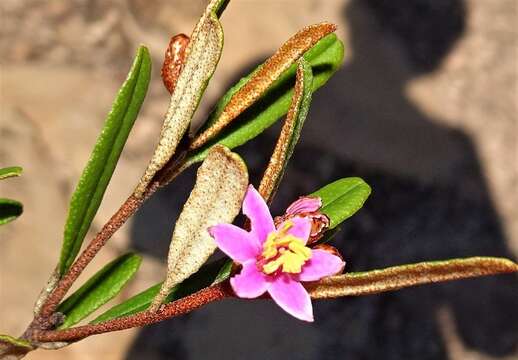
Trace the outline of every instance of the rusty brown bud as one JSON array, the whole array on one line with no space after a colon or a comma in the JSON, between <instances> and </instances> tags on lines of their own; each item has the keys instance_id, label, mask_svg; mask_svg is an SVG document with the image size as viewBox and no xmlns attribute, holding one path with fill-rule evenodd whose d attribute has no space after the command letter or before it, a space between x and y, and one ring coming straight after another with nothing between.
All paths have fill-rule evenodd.
<instances>
[{"instance_id":1,"label":"rusty brown bud","mask_svg":"<svg viewBox=\"0 0 518 360\"><path fill-rule=\"evenodd\" d=\"M185 58L185 52L190 40L188 36L184 34L179 34L172 37L167 48L161 72L162 79L165 86L170 93L173 92L178 78L182 70Z\"/></svg>"}]
</instances>

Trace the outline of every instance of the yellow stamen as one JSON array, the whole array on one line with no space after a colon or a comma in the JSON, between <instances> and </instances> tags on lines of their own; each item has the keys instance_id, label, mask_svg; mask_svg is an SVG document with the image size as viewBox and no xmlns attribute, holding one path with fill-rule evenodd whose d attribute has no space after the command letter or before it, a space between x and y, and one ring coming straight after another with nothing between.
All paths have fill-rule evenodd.
<instances>
[{"instance_id":1,"label":"yellow stamen","mask_svg":"<svg viewBox=\"0 0 518 360\"><path fill-rule=\"evenodd\" d=\"M271 233L263 245L263 249L262 256L263 260L269 260L262 267L262 271L266 274L272 274L282 267L282 271L288 273L300 273L305 262L311 258L311 249L305 246L302 240L292 235L286 234L289 229L293 226L293 222L289 221L285 223L284 227L276 232Z\"/></svg>"}]
</instances>

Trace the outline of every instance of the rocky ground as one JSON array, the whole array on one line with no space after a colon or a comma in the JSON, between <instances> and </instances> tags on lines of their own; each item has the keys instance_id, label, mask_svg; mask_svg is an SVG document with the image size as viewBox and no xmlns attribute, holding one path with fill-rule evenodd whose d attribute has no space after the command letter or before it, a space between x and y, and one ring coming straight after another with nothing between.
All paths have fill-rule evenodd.
<instances>
[{"instance_id":1,"label":"rocky ground","mask_svg":"<svg viewBox=\"0 0 518 360\"><path fill-rule=\"evenodd\" d=\"M359 175L368 179L375 191L366 209L344 229L340 246L352 271L406 262L455 256L484 255L518 256L518 199L517 48L517 3L512 0L416 0L411 4L405 1L273 0L232 0L223 17L226 43L222 60L198 112L203 115L230 84L273 51L302 26L324 20L336 22L347 49L344 67L315 97L302 140L276 205L279 211L294 197L343 176ZM189 32L204 6L204 1L86 0L2 0L1 8L0 73L0 165L23 165L23 177L1 182L0 195L22 200L26 209L21 219L0 229L0 333L19 334L30 320L32 304L57 259L69 197L85 163L115 93L124 78L138 43L149 45L154 61L153 81L143 109L122 156L90 235L94 234L131 191L152 153L168 98L159 78L159 67L170 34ZM331 302L317 306L317 325L308 326L292 321L266 304L214 304L199 313L141 331L133 330L92 338L56 352L38 351L32 359L206 359L210 347L211 358L288 359L348 359L510 359L518 357L518 285L515 277L503 277L492 280L474 280L459 284L407 290L393 295ZM140 274L117 300L121 300L157 281L163 276L163 258L174 219L193 178L183 177L178 186L162 192L114 237L89 269L88 274L131 246L146 255ZM265 160L257 149L270 150L276 134L272 129L263 139L243 148L243 154L257 174Z\"/></svg>"}]
</instances>

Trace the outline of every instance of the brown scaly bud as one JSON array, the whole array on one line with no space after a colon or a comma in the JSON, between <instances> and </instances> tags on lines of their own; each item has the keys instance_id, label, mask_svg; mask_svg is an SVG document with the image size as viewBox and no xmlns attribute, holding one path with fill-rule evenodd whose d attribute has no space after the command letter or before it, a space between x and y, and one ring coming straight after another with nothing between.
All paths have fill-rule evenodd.
<instances>
[{"instance_id":1,"label":"brown scaly bud","mask_svg":"<svg viewBox=\"0 0 518 360\"><path fill-rule=\"evenodd\" d=\"M327 252L338 257L342 260L344 265L342 267L335 275L340 274L342 273L345 267L345 261L344 261L342 256L338 250L334 247L330 245L326 244L318 244L313 247L314 250L322 250Z\"/></svg>"},{"instance_id":2,"label":"brown scaly bud","mask_svg":"<svg viewBox=\"0 0 518 360\"><path fill-rule=\"evenodd\" d=\"M319 211L321 204L321 199L317 197L311 197L308 196L300 198L294 202L287 208L286 213L282 216L275 217L274 222L276 227L285 221L295 217L308 217L312 222L311 232L307 244L310 245L318 241L329 227L329 218Z\"/></svg>"},{"instance_id":3,"label":"brown scaly bud","mask_svg":"<svg viewBox=\"0 0 518 360\"><path fill-rule=\"evenodd\" d=\"M172 37L167 48L161 72L162 79L165 86L170 93L172 93L176 85L177 80L182 70L185 58L185 52L190 40L188 36L184 34L179 34Z\"/></svg>"}]
</instances>

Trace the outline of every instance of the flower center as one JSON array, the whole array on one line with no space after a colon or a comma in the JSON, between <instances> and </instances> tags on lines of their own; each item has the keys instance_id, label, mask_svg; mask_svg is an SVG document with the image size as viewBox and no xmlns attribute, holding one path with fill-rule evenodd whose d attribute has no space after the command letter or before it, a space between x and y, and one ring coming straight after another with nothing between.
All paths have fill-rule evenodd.
<instances>
[{"instance_id":1,"label":"flower center","mask_svg":"<svg viewBox=\"0 0 518 360\"><path fill-rule=\"evenodd\" d=\"M300 273L305 262L310 259L312 254L310 248L306 247L301 239L286 233L293 226L293 222L287 221L282 228L269 234L267 239L263 245L263 251L258 263L263 273L268 274L272 274L280 269L286 273Z\"/></svg>"}]
</instances>

